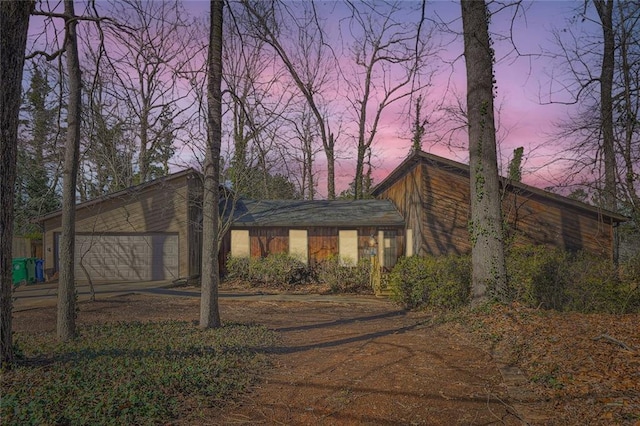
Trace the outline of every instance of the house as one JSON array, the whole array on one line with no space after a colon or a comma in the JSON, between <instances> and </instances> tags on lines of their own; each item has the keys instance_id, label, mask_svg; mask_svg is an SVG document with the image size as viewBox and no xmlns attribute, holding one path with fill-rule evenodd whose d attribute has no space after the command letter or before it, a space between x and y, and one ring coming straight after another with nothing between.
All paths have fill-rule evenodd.
<instances>
[{"instance_id":1,"label":"house","mask_svg":"<svg viewBox=\"0 0 640 426\"><path fill-rule=\"evenodd\" d=\"M236 200L229 191L222 191L221 208L225 232L220 247L221 270L228 256L262 257L272 253L288 253L311 265L337 255L345 263L376 256L383 268L390 270L400 256L420 255L463 254L471 251L467 225L470 219L469 166L424 152L419 151L412 154L373 190L376 200ZM79 279L131 281L170 280L200 275L202 234L202 175L192 168L76 205L76 234L75 275ZM501 187L507 239L510 244L542 244L572 251L581 250L612 258L616 256L616 228L626 217L524 184L503 179ZM44 268L48 277L56 274L59 262L58 248L61 229L61 211L38 218L43 228Z\"/></svg>"},{"instance_id":2,"label":"house","mask_svg":"<svg viewBox=\"0 0 640 426\"><path fill-rule=\"evenodd\" d=\"M240 256L263 257L271 253L287 253L308 264L316 264L333 256L338 256L345 262L355 262L375 254L379 259L382 266L389 269L393 267L399 257L405 254L406 237L404 219L390 200L246 200L240 199L235 204L231 228L222 245L222 256Z\"/></svg>"},{"instance_id":3,"label":"house","mask_svg":"<svg viewBox=\"0 0 640 426\"><path fill-rule=\"evenodd\" d=\"M373 193L376 198L391 200L403 216L407 225L406 234L413 247L408 251L421 255L461 254L470 252L471 248L468 231L470 215L470 166L417 150L407 158L379 184L374 188ZM514 244L539 244L558 247L571 251L584 251L612 258L616 257L616 226L628 219L624 216L521 183L501 179L503 213L508 242Z\"/></svg>"},{"instance_id":4,"label":"house","mask_svg":"<svg viewBox=\"0 0 640 426\"><path fill-rule=\"evenodd\" d=\"M201 174L191 168L164 177L76 205L76 230L75 275L77 279L86 279L88 273L93 281L144 281L173 279L199 274L201 254L201 207L202 181ZM58 250L61 227L61 210L38 218L43 228L44 268L47 275L53 277L58 270L59 260Z\"/></svg>"}]
</instances>

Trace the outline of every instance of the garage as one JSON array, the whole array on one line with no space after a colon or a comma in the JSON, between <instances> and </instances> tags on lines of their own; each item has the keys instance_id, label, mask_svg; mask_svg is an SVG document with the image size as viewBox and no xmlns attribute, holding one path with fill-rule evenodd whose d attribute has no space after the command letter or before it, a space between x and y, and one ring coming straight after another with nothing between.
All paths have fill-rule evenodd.
<instances>
[{"instance_id":1,"label":"garage","mask_svg":"<svg viewBox=\"0 0 640 426\"><path fill-rule=\"evenodd\" d=\"M104 235L95 235L89 234L76 236L75 271L76 279L84 280L89 273L91 280L102 281L150 281L175 279L179 277L179 239L177 234L157 233L153 234Z\"/></svg>"},{"instance_id":2,"label":"garage","mask_svg":"<svg viewBox=\"0 0 640 426\"><path fill-rule=\"evenodd\" d=\"M96 281L120 281L125 282L171 280L200 275L201 243L201 212L202 182L201 175L193 169L188 169L77 204L74 218L76 244L74 273L78 280L86 280L87 276ZM55 279L59 272L59 240L62 233L62 211L58 210L35 220L41 225L43 237L44 271L48 278Z\"/></svg>"}]
</instances>

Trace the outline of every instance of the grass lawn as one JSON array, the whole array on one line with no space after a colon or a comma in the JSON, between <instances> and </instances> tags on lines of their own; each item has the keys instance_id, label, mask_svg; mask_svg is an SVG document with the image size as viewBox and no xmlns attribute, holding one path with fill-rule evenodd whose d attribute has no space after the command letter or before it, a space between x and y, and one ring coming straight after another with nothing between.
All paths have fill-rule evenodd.
<instances>
[{"instance_id":1,"label":"grass lawn","mask_svg":"<svg viewBox=\"0 0 640 426\"><path fill-rule=\"evenodd\" d=\"M0 415L3 425L84 424L101 425L144 424L156 424L198 415L198 407L209 407L220 404L244 391L257 379L269 363L263 349L273 346L277 335L263 327L237 324L229 324L219 329L203 330L189 322L141 322L89 326L80 328L80 338L65 344L56 341L55 333L16 333L13 338L18 350L19 360L14 370L2 372Z\"/></svg>"}]
</instances>

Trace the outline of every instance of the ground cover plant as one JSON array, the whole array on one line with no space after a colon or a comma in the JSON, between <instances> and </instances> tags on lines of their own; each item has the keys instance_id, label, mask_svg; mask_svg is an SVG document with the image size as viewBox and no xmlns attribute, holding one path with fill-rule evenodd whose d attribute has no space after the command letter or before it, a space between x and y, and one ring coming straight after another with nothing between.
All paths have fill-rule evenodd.
<instances>
[{"instance_id":1,"label":"ground cover plant","mask_svg":"<svg viewBox=\"0 0 640 426\"><path fill-rule=\"evenodd\" d=\"M165 321L161 322L139 322L92 325L81 328L81 337L65 345L56 341L54 333L16 333L15 340L20 352L20 361L13 371L3 372L0 416L3 425L90 424L96 425L109 424L157 424L196 413L199 407L209 407L223 402L247 389L269 362L262 350L275 344L276 335L263 327L238 324L229 324L219 329L201 330L189 322Z\"/></svg>"}]
</instances>

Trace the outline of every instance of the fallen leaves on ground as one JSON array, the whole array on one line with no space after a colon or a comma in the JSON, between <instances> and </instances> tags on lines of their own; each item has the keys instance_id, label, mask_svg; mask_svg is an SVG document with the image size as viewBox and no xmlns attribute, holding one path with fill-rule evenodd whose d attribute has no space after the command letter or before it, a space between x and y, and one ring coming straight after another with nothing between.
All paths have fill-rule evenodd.
<instances>
[{"instance_id":1,"label":"fallen leaves on ground","mask_svg":"<svg viewBox=\"0 0 640 426\"><path fill-rule=\"evenodd\" d=\"M464 329L471 331L476 341L494 354L499 353L506 364L518 366L529 380L525 385L536 396L537 402L543 404L546 412L553 412L555 418L550 424L607 424L640 425L640 314L621 315L566 313L530 309L517 305L505 306L495 305L486 310L463 314Z\"/></svg>"}]
</instances>

